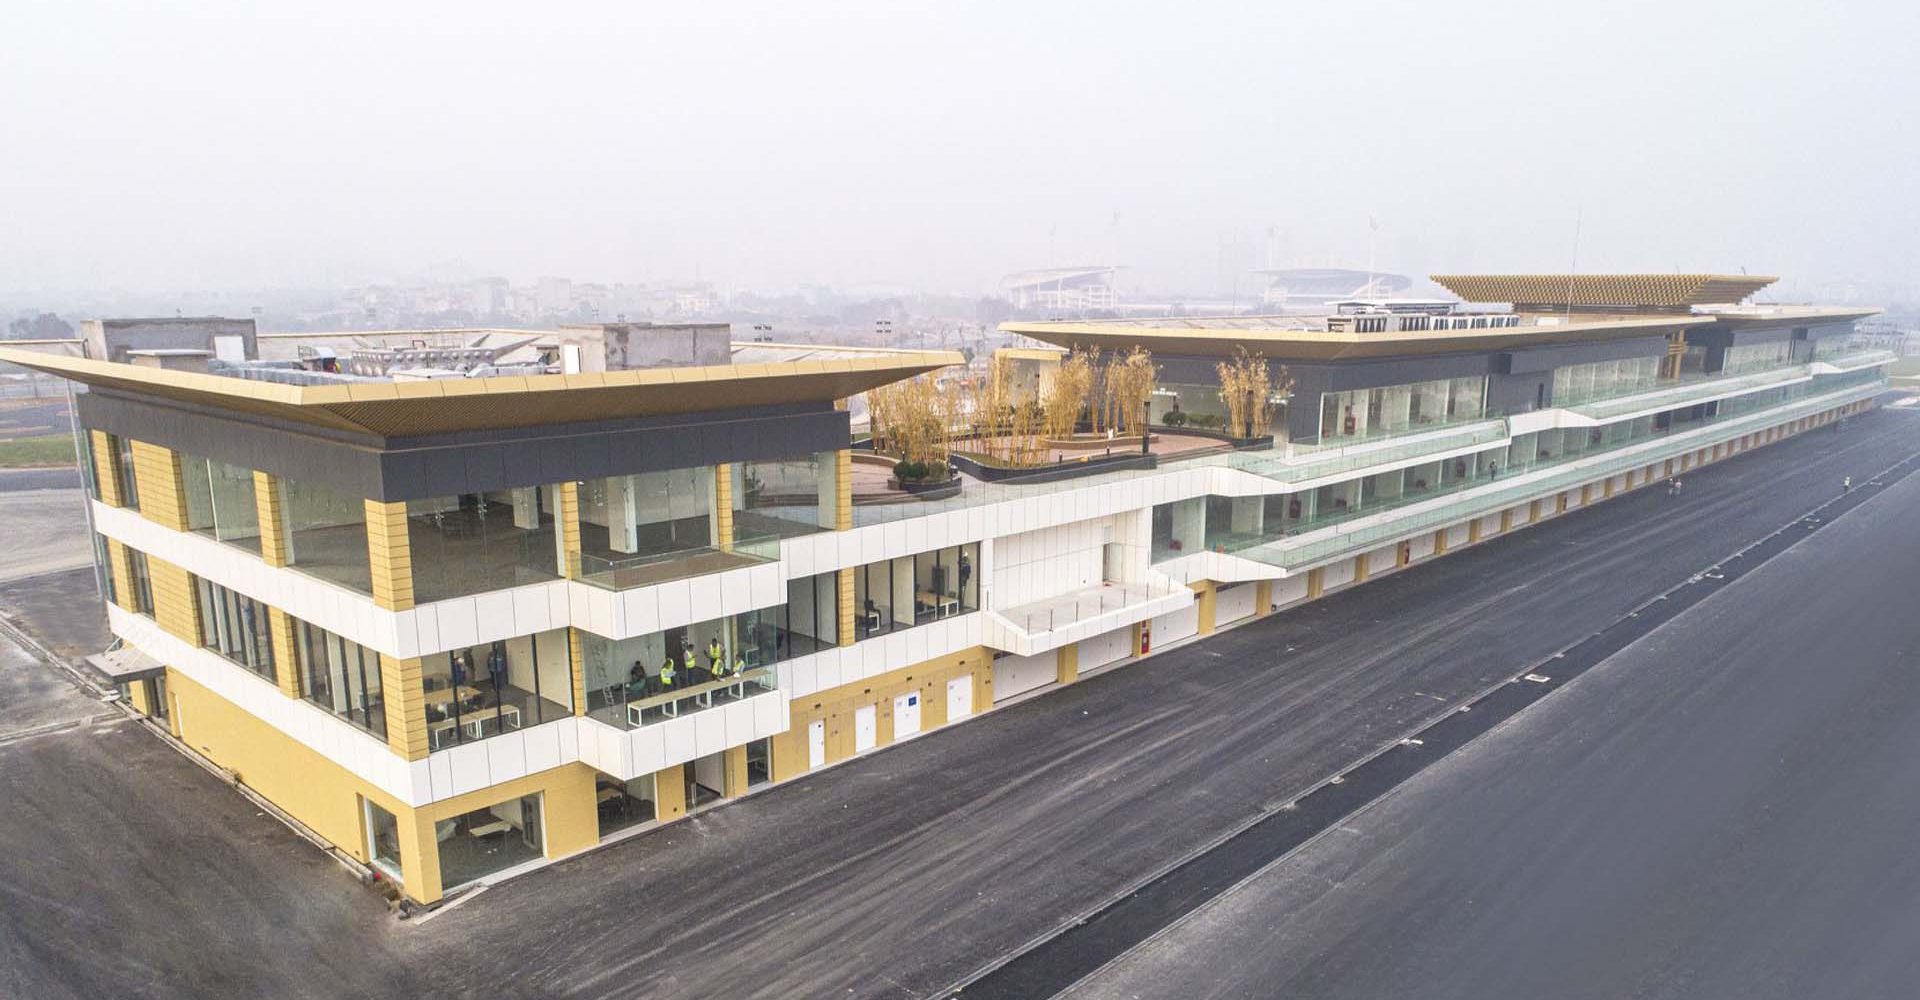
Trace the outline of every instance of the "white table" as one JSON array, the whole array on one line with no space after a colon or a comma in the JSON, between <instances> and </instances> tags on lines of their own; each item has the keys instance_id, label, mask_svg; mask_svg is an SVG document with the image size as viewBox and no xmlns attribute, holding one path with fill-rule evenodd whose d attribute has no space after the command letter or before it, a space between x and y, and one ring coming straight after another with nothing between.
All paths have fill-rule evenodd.
<instances>
[{"instance_id":1,"label":"white table","mask_svg":"<svg viewBox=\"0 0 1920 1000\"><path fill-rule=\"evenodd\" d=\"M483 729L485 721L495 713L483 708L478 715L463 719L463 725L475 741L483 738ZM502 719L502 725L517 729L521 727L520 712L516 706L502 704L497 710Z\"/></svg>"}]
</instances>

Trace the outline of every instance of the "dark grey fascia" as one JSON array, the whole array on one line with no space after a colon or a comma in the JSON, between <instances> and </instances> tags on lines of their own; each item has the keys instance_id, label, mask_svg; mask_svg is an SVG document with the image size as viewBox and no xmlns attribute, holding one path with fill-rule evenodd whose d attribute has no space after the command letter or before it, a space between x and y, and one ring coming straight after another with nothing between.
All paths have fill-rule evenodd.
<instances>
[{"instance_id":1,"label":"dark grey fascia","mask_svg":"<svg viewBox=\"0 0 1920 1000\"><path fill-rule=\"evenodd\" d=\"M850 416L827 402L694 414L462 432L421 437L387 439L289 423L96 388L78 396L80 422L86 427L365 498L391 502L732 462L794 458L850 446Z\"/></svg>"}]
</instances>

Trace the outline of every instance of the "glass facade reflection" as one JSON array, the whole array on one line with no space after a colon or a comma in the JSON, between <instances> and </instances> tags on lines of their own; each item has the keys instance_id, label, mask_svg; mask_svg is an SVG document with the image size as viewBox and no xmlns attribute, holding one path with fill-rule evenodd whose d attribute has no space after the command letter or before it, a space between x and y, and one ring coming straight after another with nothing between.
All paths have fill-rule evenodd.
<instances>
[{"instance_id":1,"label":"glass facade reflection","mask_svg":"<svg viewBox=\"0 0 1920 1000\"><path fill-rule=\"evenodd\" d=\"M261 549L254 476L251 470L183 453L180 457L188 529L258 554Z\"/></svg>"},{"instance_id":2,"label":"glass facade reflection","mask_svg":"<svg viewBox=\"0 0 1920 1000\"><path fill-rule=\"evenodd\" d=\"M406 501L415 601L426 602L558 579L562 574L561 558L555 535L554 490L549 487L526 487L517 489Z\"/></svg>"},{"instance_id":3,"label":"glass facade reflection","mask_svg":"<svg viewBox=\"0 0 1920 1000\"><path fill-rule=\"evenodd\" d=\"M326 630L296 619L293 623L295 651L300 677L302 698L383 739L387 736L380 660L376 653Z\"/></svg>"},{"instance_id":4,"label":"glass facade reflection","mask_svg":"<svg viewBox=\"0 0 1920 1000\"><path fill-rule=\"evenodd\" d=\"M289 563L301 571L367 595L372 592L364 500L340 494L329 489L284 478L281 483Z\"/></svg>"}]
</instances>

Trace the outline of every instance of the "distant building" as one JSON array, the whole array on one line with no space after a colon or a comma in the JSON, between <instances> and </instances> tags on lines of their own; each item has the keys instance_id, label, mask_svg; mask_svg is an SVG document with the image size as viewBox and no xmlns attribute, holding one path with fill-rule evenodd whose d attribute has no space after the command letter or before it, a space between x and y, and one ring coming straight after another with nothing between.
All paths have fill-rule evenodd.
<instances>
[{"instance_id":1,"label":"distant building","mask_svg":"<svg viewBox=\"0 0 1920 1000\"><path fill-rule=\"evenodd\" d=\"M543 315L562 315L571 311L573 304L573 282L566 278L548 276L538 279L535 297L537 311Z\"/></svg>"},{"instance_id":2,"label":"distant building","mask_svg":"<svg viewBox=\"0 0 1920 1000\"><path fill-rule=\"evenodd\" d=\"M1402 293L1411 287L1411 281L1404 275L1338 268L1262 268L1252 272L1268 278L1268 285L1263 294L1263 303L1272 306L1319 306L1342 300L1384 298Z\"/></svg>"},{"instance_id":3,"label":"distant building","mask_svg":"<svg viewBox=\"0 0 1920 1000\"><path fill-rule=\"evenodd\" d=\"M1111 309L1119 302L1114 280L1119 268L1112 266L1084 266L1016 272L1002 279L1002 286L1016 310L1048 312L1076 312Z\"/></svg>"}]
</instances>

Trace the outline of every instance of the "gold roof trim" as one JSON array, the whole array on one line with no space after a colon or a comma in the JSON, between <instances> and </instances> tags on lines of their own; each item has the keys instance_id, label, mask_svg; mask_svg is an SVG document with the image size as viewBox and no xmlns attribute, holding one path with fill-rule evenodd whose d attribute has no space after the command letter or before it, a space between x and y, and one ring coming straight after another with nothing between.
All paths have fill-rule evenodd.
<instances>
[{"instance_id":1,"label":"gold roof trim","mask_svg":"<svg viewBox=\"0 0 1920 1000\"><path fill-rule=\"evenodd\" d=\"M1239 347L1278 361L1329 361L1511 349L1532 346L1655 335L1713 323L1712 316L1607 318L1595 321L1462 330L1365 333L1289 329L1164 327L1077 322L1008 322L1000 325L1002 332L1017 333L1067 348L1082 346L1124 350L1139 345L1157 356L1230 357Z\"/></svg>"},{"instance_id":2,"label":"gold roof trim","mask_svg":"<svg viewBox=\"0 0 1920 1000\"><path fill-rule=\"evenodd\" d=\"M641 369L600 373L297 385L67 357L0 347L0 360L91 385L233 412L388 438L474 430L689 413L840 399L895 381L965 361L954 351L897 351L889 355L802 362Z\"/></svg>"}]
</instances>

